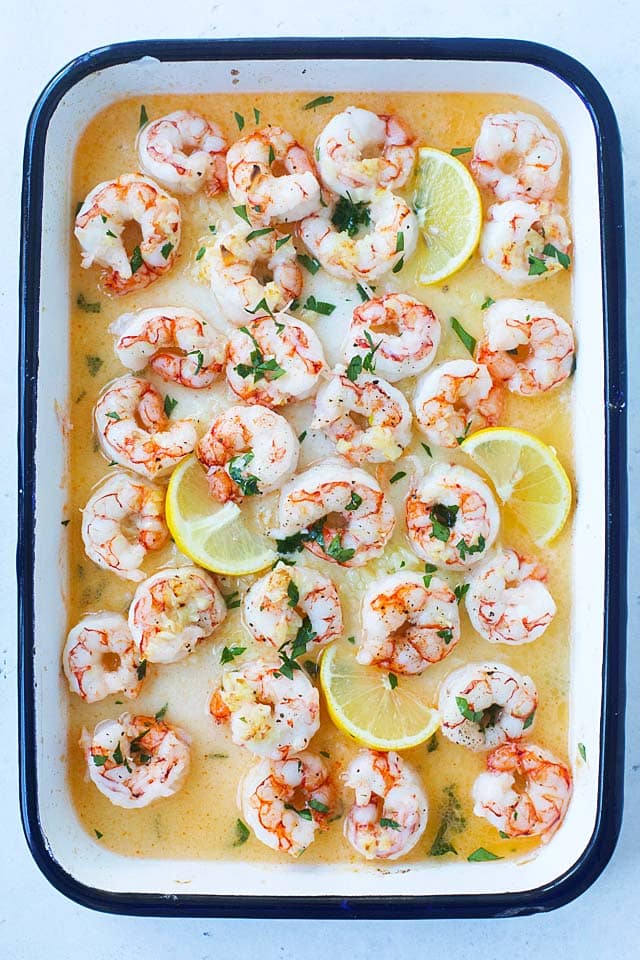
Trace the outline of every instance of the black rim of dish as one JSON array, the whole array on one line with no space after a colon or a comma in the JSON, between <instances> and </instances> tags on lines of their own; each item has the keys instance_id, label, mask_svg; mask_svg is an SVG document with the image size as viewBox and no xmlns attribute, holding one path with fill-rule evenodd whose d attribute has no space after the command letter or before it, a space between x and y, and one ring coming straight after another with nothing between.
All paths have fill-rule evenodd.
<instances>
[{"instance_id":1,"label":"black rim of dish","mask_svg":"<svg viewBox=\"0 0 640 960\"><path fill-rule=\"evenodd\" d=\"M620 137L613 108L599 83L582 64L558 50L535 43L514 40L374 38L155 40L110 45L84 54L63 68L46 87L32 111L26 137L23 179L20 298L18 536L17 567L18 591L20 795L24 832L33 857L46 878L67 897L93 909L120 914L221 917L414 919L517 916L554 909L576 898L594 882L611 858L620 830L623 800L627 555L626 378L624 235ZM63 95L88 74L147 56L163 61L215 61L319 59L371 59L456 60L525 62L558 76L581 98L589 112L596 131L602 254L605 384L606 539L600 773L596 822L591 839L577 862L563 875L545 886L518 893L427 896L283 897L145 894L107 891L83 885L61 867L51 853L40 823L37 794L34 645L35 457L41 235L45 144L49 122Z\"/></svg>"}]
</instances>

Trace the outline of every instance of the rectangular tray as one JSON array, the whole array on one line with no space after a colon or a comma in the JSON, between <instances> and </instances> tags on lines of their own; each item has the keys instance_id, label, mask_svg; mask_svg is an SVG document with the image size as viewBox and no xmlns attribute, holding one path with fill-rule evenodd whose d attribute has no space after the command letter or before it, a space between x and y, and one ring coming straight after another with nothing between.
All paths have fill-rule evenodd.
<instances>
[{"instance_id":1,"label":"rectangular tray","mask_svg":"<svg viewBox=\"0 0 640 960\"><path fill-rule=\"evenodd\" d=\"M45 89L33 111L27 133L24 168L21 280L18 579L19 583L20 739L21 806L25 833L34 858L51 883L72 899L99 910L134 914L230 916L389 918L505 916L552 909L574 898L591 884L610 859L620 827L622 800L627 511L626 470L624 267L621 151L615 115L600 85L580 63L549 47L518 41L404 39L153 40L115 45L85 54L64 68ZM68 284L70 173L77 139L91 117L114 100L153 93L234 91L402 90L505 91L531 98L551 113L562 127L572 156L570 208L574 238L573 294L581 354L576 373L576 472L579 494L575 517L574 625L572 641L569 750L574 759L579 741L586 746L587 763L575 764L575 793L563 828L533 859L480 863L427 863L378 871L370 866L234 863L123 858L94 844L80 826L71 803L61 756L66 750L66 694L59 669L60 641L66 629L62 528L65 452L61 413L68 401ZM239 70L240 84L234 87L231 69Z\"/></svg>"}]
</instances>

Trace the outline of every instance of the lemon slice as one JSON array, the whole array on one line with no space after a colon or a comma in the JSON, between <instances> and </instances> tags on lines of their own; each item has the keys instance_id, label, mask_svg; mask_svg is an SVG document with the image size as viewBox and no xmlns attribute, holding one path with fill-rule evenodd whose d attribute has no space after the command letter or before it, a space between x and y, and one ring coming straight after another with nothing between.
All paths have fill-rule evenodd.
<instances>
[{"instance_id":1,"label":"lemon slice","mask_svg":"<svg viewBox=\"0 0 640 960\"><path fill-rule=\"evenodd\" d=\"M397 677L376 667L360 665L356 660L354 650L337 642L326 650L321 661L320 678L330 717L339 729L367 747L382 750L405 750L424 742L436 731L440 723L440 716L437 710L429 706L421 696L415 678Z\"/></svg>"},{"instance_id":2,"label":"lemon slice","mask_svg":"<svg viewBox=\"0 0 640 960\"><path fill-rule=\"evenodd\" d=\"M195 456L191 455L183 460L171 475L166 498L166 518L169 529L179 549L198 565L214 572L232 576L239 576L261 571L274 562L276 555L274 541L249 529L239 506L234 503L218 504L209 495L205 471Z\"/></svg>"},{"instance_id":3,"label":"lemon slice","mask_svg":"<svg viewBox=\"0 0 640 960\"><path fill-rule=\"evenodd\" d=\"M572 501L572 490L570 481L554 450L536 437L522 430L504 427L483 429L464 440L460 448L489 475L500 498L513 515L527 530L536 544L541 546L547 544L559 534L567 521Z\"/></svg>"},{"instance_id":4,"label":"lemon slice","mask_svg":"<svg viewBox=\"0 0 640 960\"><path fill-rule=\"evenodd\" d=\"M414 203L419 224L425 243L418 280L425 285L431 285L446 279L462 267L472 255L478 245L482 221L482 206L479 192L468 170L459 160L447 153L430 147L419 148Z\"/></svg>"}]
</instances>

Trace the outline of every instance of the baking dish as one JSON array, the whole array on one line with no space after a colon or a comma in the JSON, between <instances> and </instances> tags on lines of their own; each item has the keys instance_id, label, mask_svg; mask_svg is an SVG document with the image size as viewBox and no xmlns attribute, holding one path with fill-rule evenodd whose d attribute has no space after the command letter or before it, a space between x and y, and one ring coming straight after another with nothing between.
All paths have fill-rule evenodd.
<instances>
[{"instance_id":1,"label":"baking dish","mask_svg":"<svg viewBox=\"0 0 640 960\"><path fill-rule=\"evenodd\" d=\"M50 82L34 109L27 132L23 197L19 515L20 745L22 814L33 857L50 881L65 894L93 908L123 913L311 917L389 917L504 916L551 909L575 897L595 879L612 854L621 820L626 582L626 505L624 283L620 145L613 109L596 80L579 63L547 47L515 41L373 39L291 40L153 41L110 46L79 57ZM275 868L239 863L142 860L120 857L95 845L81 828L69 800L62 754L66 748L65 698L58 668L60 641L65 629L65 584L60 521L65 500L64 410L67 398L68 234L63 227L73 207L69 173L77 139L89 118L113 100L159 92L229 91L234 90L398 90L509 91L532 99L550 112L562 127L572 155L570 202L575 244L574 305L582 352L576 375L576 471L579 495L575 518L574 625L572 644L570 756L583 744L588 762L575 765L575 795L562 831L534 859L484 863L418 864L410 870L280 864Z\"/></svg>"}]
</instances>

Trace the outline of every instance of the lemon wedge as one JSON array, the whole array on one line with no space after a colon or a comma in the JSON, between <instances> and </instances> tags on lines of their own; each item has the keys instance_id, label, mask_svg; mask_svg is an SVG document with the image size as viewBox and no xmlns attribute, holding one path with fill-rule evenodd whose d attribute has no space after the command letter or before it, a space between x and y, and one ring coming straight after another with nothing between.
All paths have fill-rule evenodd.
<instances>
[{"instance_id":1,"label":"lemon wedge","mask_svg":"<svg viewBox=\"0 0 640 960\"><path fill-rule=\"evenodd\" d=\"M418 278L420 284L429 285L443 281L462 267L473 254L479 242L482 219L482 206L479 191L467 168L459 160L447 153L430 147L419 148L414 203L419 224L425 243Z\"/></svg>"},{"instance_id":2,"label":"lemon wedge","mask_svg":"<svg viewBox=\"0 0 640 960\"><path fill-rule=\"evenodd\" d=\"M438 711L428 705L421 696L415 678L399 677L372 666L360 665L355 658L355 650L339 642L326 649L321 661L320 680L330 716L337 728L367 747L380 750L406 750L426 741L439 728L440 718Z\"/></svg>"},{"instance_id":3,"label":"lemon wedge","mask_svg":"<svg viewBox=\"0 0 640 960\"><path fill-rule=\"evenodd\" d=\"M210 497L205 471L194 454L182 460L173 473L168 486L166 500L166 516L168 527L179 549L198 565L216 573L233 576L240 576L261 571L274 562L277 556L274 541L249 529L240 507L234 503L219 504Z\"/></svg>"},{"instance_id":4,"label":"lemon wedge","mask_svg":"<svg viewBox=\"0 0 640 960\"><path fill-rule=\"evenodd\" d=\"M572 501L572 490L570 480L552 448L536 437L520 429L506 427L481 430L462 441L461 449L488 474L500 498L507 508L526 529L536 544L542 546L557 537L567 521Z\"/></svg>"}]
</instances>

